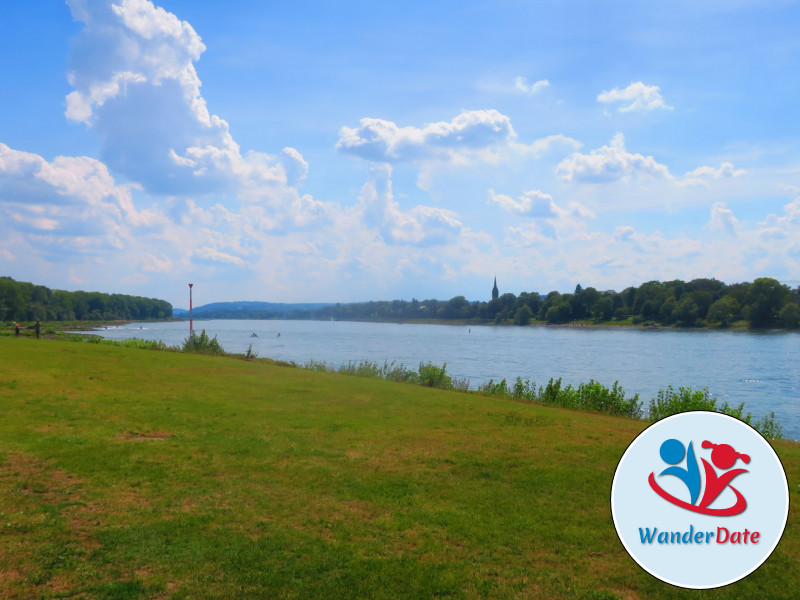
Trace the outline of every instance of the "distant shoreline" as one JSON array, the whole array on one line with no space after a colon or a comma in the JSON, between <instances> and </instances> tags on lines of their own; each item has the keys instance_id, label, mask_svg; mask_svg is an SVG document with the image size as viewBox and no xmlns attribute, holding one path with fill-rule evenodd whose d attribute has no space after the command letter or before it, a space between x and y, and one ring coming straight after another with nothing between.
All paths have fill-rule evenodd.
<instances>
[{"instance_id":1,"label":"distant shoreline","mask_svg":"<svg viewBox=\"0 0 800 600\"><path fill-rule=\"evenodd\" d=\"M685 327L670 325L647 324L626 322L575 322L560 324L537 322L521 325L510 322L478 321L470 320L421 319L335 319L334 322L338 322L435 325L474 327L515 327L524 328L533 327L587 329L622 329L656 331L660 330L675 331L731 331L756 333L777 332L796 332L796 329L776 328L751 328L743 323L725 327L711 327L707 326ZM52 321L42 322L43 335L47 335L47 331L81 333L89 334L111 328L136 323L189 322L188 318L174 317L169 319L93 321L71 322ZM310 321L329 322L329 319L303 319L286 317L267 319L225 317L221 318L198 317L192 320L197 323L226 320L241 321ZM33 328L33 324L26 321L22 327L23 331Z\"/></svg>"},{"instance_id":2,"label":"distant shoreline","mask_svg":"<svg viewBox=\"0 0 800 600\"><path fill-rule=\"evenodd\" d=\"M564 324L556 324L541 322L536 322L523 325L518 325L511 322L478 321L472 320L420 319L336 319L332 322L376 323L393 324L411 324L480 327L517 327L521 328L534 327L590 329L615 329L689 331L737 331L761 333L768 332L794 332L798 330L783 328L751 328L744 323L736 324L726 327L715 327L707 326L685 327L674 325L667 325L609 321L595 323L578 321ZM193 319L194 322L203 322L227 320L238 321L307 321L330 322L330 319L298 318L237 318L227 317L215 318L202 317ZM175 317L167 320L141 321L134 322L170 322L179 321L188 322L189 318Z\"/></svg>"}]
</instances>

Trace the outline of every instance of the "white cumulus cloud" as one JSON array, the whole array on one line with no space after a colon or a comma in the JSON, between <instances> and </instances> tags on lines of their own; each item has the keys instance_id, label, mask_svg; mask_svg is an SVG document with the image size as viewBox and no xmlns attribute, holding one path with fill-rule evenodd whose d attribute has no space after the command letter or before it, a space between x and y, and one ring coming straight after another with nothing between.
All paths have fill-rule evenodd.
<instances>
[{"instance_id":1,"label":"white cumulus cloud","mask_svg":"<svg viewBox=\"0 0 800 600\"><path fill-rule=\"evenodd\" d=\"M557 216L560 210L555 203L550 195L538 190L531 190L524 193L516 199L504 194L497 194L494 189L490 189L489 194L490 202L499 206L510 213L531 217L550 218Z\"/></svg>"},{"instance_id":2,"label":"white cumulus cloud","mask_svg":"<svg viewBox=\"0 0 800 600\"><path fill-rule=\"evenodd\" d=\"M68 260L72 257L95 256L129 247L138 239L142 239L169 226L169 219L155 207L140 209L134 204L132 186L116 184L105 165L95 159L87 157L56 157L51 163L38 155L15 150L0 142L0 213L6 226L5 238L19 236L20 244L29 244L30 253L46 256L55 261Z\"/></svg>"},{"instance_id":3,"label":"white cumulus cloud","mask_svg":"<svg viewBox=\"0 0 800 600\"><path fill-rule=\"evenodd\" d=\"M83 30L73 42L70 60L69 82L75 89L67 97L66 117L92 127L102 141L102 160L114 171L142 185L146 191L160 194L193 193L236 193L241 198L268 204L279 210L298 199L292 186L303 180L308 166L297 149L285 149L280 160L261 152L242 152L230 131L228 122L208 110L195 65L206 47L191 25L147 0L123 0L113 3L96 0L69 0L74 19L84 22Z\"/></svg>"},{"instance_id":4,"label":"white cumulus cloud","mask_svg":"<svg viewBox=\"0 0 800 600\"><path fill-rule=\"evenodd\" d=\"M625 88L615 88L609 91L604 91L597 96L597 101L606 104L619 103L619 112L644 111L649 111L657 109L672 109L672 107L666 104L661 94L660 86L649 86L640 81L632 83Z\"/></svg>"},{"instance_id":5,"label":"white cumulus cloud","mask_svg":"<svg viewBox=\"0 0 800 600\"><path fill-rule=\"evenodd\" d=\"M715 202L711 208L711 215L710 220L707 226L712 232L719 233L730 236L737 236L740 228L740 223L731 210L726 207L725 203L721 202Z\"/></svg>"},{"instance_id":6,"label":"white cumulus cloud","mask_svg":"<svg viewBox=\"0 0 800 600\"><path fill-rule=\"evenodd\" d=\"M731 162L724 162L718 167L703 166L686 173L682 181L677 181L678 185L689 186L707 186L713 180L735 178L745 173L745 169L736 169Z\"/></svg>"},{"instance_id":7,"label":"white cumulus cloud","mask_svg":"<svg viewBox=\"0 0 800 600\"><path fill-rule=\"evenodd\" d=\"M411 126L401 127L390 121L372 118L362 118L358 128L342 127L336 148L341 152L354 155L375 162L390 163L431 159L439 159L457 161L466 157L505 144L516 136L508 117L493 109L463 112L449 122L435 122L420 128Z\"/></svg>"},{"instance_id":8,"label":"white cumulus cloud","mask_svg":"<svg viewBox=\"0 0 800 600\"><path fill-rule=\"evenodd\" d=\"M561 134L554 134L535 140L529 144L525 144L514 142L511 143L511 147L524 155L529 154L536 158L539 158L551 152L562 151L577 150L582 147L582 143L575 139Z\"/></svg>"},{"instance_id":9,"label":"white cumulus cloud","mask_svg":"<svg viewBox=\"0 0 800 600\"><path fill-rule=\"evenodd\" d=\"M425 246L442 244L452 239L460 230L462 226L455 211L420 205L406 211L401 210L393 195L391 178L392 170L391 166L384 164L371 167L368 179L363 187L357 208L362 212L364 221L367 226L377 229L387 243Z\"/></svg>"},{"instance_id":10,"label":"white cumulus cloud","mask_svg":"<svg viewBox=\"0 0 800 600\"><path fill-rule=\"evenodd\" d=\"M517 227L511 227L506 230L507 239L512 245L525 246L546 238L550 240L573 238L587 231L585 221L595 217L594 212L577 202L570 202L567 208L563 208L556 203L550 195L538 190L528 190L515 199L507 195L498 193L493 189L489 189L489 202L498 206L512 214L530 218L532 222L524 223Z\"/></svg>"},{"instance_id":11,"label":"white cumulus cloud","mask_svg":"<svg viewBox=\"0 0 800 600\"><path fill-rule=\"evenodd\" d=\"M545 79L536 81L532 84L528 83L526 77L518 76L515 80L515 89L520 92L532 95L539 93L542 90L550 86L550 82Z\"/></svg>"},{"instance_id":12,"label":"white cumulus cloud","mask_svg":"<svg viewBox=\"0 0 800 600\"><path fill-rule=\"evenodd\" d=\"M628 181L642 177L648 177L658 179L672 179L666 166L658 163L653 157L630 153L625 149L625 140L622 133L617 133L609 144L592 151L588 154L574 153L562 161L556 168L556 173L559 178L568 182L577 182L600 183L618 181Z\"/></svg>"}]
</instances>

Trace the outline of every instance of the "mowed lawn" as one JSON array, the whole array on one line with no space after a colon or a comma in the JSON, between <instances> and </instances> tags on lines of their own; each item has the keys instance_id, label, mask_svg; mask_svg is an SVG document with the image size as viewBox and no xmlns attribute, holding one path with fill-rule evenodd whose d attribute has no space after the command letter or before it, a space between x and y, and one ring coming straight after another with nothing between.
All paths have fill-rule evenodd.
<instances>
[{"instance_id":1,"label":"mowed lawn","mask_svg":"<svg viewBox=\"0 0 800 600\"><path fill-rule=\"evenodd\" d=\"M774 444L786 467L791 493L791 513L784 538L768 561L747 579L716 591L692 592L664 584L642 571L622 549L611 520L609 498L614 469L625 448L645 426L643 422L518 403L501 399L283 367L266 360L249 361L68 342L0 337L0 598L686 598L797 598L800 590L800 533L797 525L800 472L800 445L784 442Z\"/></svg>"}]
</instances>

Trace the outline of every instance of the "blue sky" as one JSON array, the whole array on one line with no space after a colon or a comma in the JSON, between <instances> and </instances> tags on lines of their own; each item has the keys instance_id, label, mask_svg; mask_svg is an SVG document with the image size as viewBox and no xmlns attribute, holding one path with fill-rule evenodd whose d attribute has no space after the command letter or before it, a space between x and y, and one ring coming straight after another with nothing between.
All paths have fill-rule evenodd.
<instances>
[{"instance_id":1,"label":"blue sky","mask_svg":"<svg viewBox=\"0 0 800 600\"><path fill-rule=\"evenodd\" d=\"M654 279L714 277L730 283L764 276L800 281L800 135L797 116L800 97L800 6L795 2L467 2L312 2L92 0L45 0L33 3L7 3L0 18L0 273L53 287L139 294L186 305L187 282L194 282L196 304L226 300L303 301L354 301L418 297L487 299L495 274L502 292L573 290L576 284L615 290Z\"/></svg>"}]
</instances>

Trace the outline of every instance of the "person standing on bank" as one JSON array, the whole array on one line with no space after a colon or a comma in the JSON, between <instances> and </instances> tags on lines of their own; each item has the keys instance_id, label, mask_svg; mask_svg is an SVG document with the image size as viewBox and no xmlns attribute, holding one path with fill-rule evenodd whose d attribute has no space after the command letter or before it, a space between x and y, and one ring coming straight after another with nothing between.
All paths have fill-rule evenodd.
<instances>
[{"instance_id":1,"label":"person standing on bank","mask_svg":"<svg viewBox=\"0 0 800 600\"><path fill-rule=\"evenodd\" d=\"M40 337L41 328L41 324L39 320L37 320L35 324L35 335L38 340Z\"/></svg>"},{"instance_id":2,"label":"person standing on bank","mask_svg":"<svg viewBox=\"0 0 800 600\"><path fill-rule=\"evenodd\" d=\"M20 326L17 322L16 324L15 329L15 334L16 338L19 338L20 336Z\"/></svg>"}]
</instances>

